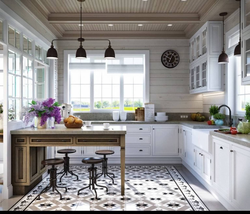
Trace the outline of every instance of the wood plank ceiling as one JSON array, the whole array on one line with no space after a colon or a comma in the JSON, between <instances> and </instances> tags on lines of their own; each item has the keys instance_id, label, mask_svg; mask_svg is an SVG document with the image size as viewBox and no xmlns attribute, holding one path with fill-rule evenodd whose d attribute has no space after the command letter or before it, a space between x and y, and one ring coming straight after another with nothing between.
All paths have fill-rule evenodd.
<instances>
[{"instance_id":1,"label":"wood plank ceiling","mask_svg":"<svg viewBox=\"0 0 250 214\"><path fill-rule=\"evenodd\" d=\"M196 30L209 20L222 20L218 13L224 12L228 12L228 16L234 12L239 7L239 3L235 0L146 0L86 0L82 3L83 7L82 19L83 23L83 37L88 38L168 38L189 38L194 34ZM16 2L27 9L43 22L45 26L49 29L59 38L69 38L79 36L80 10L80 2L77 0L16 0ZM2 0L5 4L9 5L14 1ZM109 24L113 24L112 28ZM140 24L143 26L138 26Z\"/></svg>"}]
</instances>

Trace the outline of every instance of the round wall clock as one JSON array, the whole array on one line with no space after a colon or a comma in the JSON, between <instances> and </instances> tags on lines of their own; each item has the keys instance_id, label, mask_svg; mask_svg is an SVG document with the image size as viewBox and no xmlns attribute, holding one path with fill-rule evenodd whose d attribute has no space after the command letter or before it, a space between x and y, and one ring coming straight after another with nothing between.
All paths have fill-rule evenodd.
<instances>
[{"instance_id":1,"label":"round wall clock","mask_svg":"<svg viewBox=\"0 0 250 214\"><path fill-rule=\"evenodd\" d=\"M161 61L164 66L168 68L172 68L176 67L179 63L180 61L180 57L178 53L176 51L172 50L168 50L164 52L161 57Z\"/></svg>"}]
</instances>

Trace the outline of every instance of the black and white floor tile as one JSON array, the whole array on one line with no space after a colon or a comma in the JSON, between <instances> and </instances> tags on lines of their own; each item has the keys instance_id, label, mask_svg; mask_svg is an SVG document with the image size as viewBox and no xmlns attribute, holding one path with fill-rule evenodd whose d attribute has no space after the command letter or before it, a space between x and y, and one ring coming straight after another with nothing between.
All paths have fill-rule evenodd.
<instances>
[{"instance_id":1,"label":"black and white floor tile","mask_svg":"<svg viewBox=\"0 0 250 214\"><path fill-rule=\"evenodd\" d=\"M41 190L47 186L49 182L49 175L45 178L34 188L13 206L8 211L84 211L169 211L208 211L207 207L174 166L126 166L125 175L125 195L121 197L120 188L120 166L109 166L109 171L115 174L115 183L113 186L111 179L107 177L100 177L96 184L105 185L109 188L107 193L104 188L97 187L98 199L95 199L95 194L91 189L87 188L77 195L78 190L88 185L88 166L81 165L71 166L72 171L79 176L80 181L77 181L75 177L70 175L64 176L61 183L58 176L58 186L65 186L69 190L65 193L63 188L58 190L62 193L63 199L60 200L59 194L51 190L41 195L40 200L37 197ZM98 166L98 173L102 169Z\"/></svg>"}]
</instances>

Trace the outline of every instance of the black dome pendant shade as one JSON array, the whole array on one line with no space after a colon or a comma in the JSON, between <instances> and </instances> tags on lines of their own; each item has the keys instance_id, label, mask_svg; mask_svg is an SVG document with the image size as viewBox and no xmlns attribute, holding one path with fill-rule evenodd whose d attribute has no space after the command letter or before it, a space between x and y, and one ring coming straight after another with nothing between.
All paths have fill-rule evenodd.
<instances>
[{"instance_id":1,"label":"black dome pendant shade","mask_svg":"<svg viewBox=\"0 0 250 214\"><path fill-rule=\"evenodd\" d=\"M241 0L237 0L235 1L239 1L239 42L237 46L235 48L234 52L234 56L239 57L241 56Z\"/></svg>"},{"instance_id":2,"label":"black dome pendant shade","mask_svg":"<svg viewBox=\"0 0 250 214\"><path fill-rule=\"evenodd\" d=\"M224 12L219 14L221 16L223 16L223 48L222 52L219 57L218 60L218 64L225 64L229 63L229 59L227 54L225 53L224 46L224 16L228 15L227 14L227 12Z\"/></svg>"},{"instance_id":3,"label":"black dome pendant shade","mask_svg":"<svg viewBox=\"0 0 250 214\"><path fill-rule=\"evenodd\" d=\"M58 59L58 55L56 50L53 45L53 41L51 44L51 46L47 52L47 58L50 59Z\"/></svg>"},{"instance_id":4,"label":"black dome pendant shade","mask_svg":"<svg viewBox=\"0 0 250 214\"><path fill-rule=\"evenodd\" d=\"M78 58L87 58L87 55L85 49L84 49L82 44L85 40L82 36L82 3L86 0L78 0L76 1L80 2L80 38L78 38L78 42L80 42L80 45L76 52L75 57ZM111 41L108 39L88 39L86 40L98 41L96 40L102 41L104 40L109 42L109 46L108 47L105 51L104 58L109 59L114 59L115 57L115 52L111 46ZM58 54L56 50L53 45L53 41L60 40L73 40L71 39L65 39L61 38L63 39L53 39L51 43L51 47L48 49L47 54L47 58L50 59L58 59Z\"/></svg>"},{"instance_id":5,"label":"black dome pendant shade","mask_svg":"<svg viewBox=\"0 0 250 214\"><path fill-rule=\"evenodd\" d=\"M111 44L109 40L109 46L106 50L105 52L105 56L103 56L107 59L111 59L115 58L115 53L112 47L111 48Z\"/></svg>"}]
</instances>

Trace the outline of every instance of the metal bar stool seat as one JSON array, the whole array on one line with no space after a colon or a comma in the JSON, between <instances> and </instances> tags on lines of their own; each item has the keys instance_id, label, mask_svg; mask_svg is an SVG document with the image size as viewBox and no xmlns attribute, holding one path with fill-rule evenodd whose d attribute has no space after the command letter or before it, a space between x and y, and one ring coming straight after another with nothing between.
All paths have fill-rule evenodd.
<instances>
[{"instance_id":1,"label":"metal bar stool seat","mask_svg":"<svg viewBox=\"0 0 250 214\"><path fill-rule=\"evenodd\" d=\"M102 172L98 174L97 173L97 178L101 177L103 174L105 178L107 175L112 181L113 185L114 183L114 179L112 179L116 177L115 176L113 173L108 172L108 158L105 156L114 154L114 151L112 150L98 150L94 153L98 155L103 155L103 160L104 160L102 164ZM109 176L111 175L114 177Z\"/></svg>"},{"instance_id":2,"label":"metal bar stool seat","mask_svg":"<svg viewBox=\"0 0 250 214\"><path fill-rule=\"evenodd\" d=\"M62 200L62 195L58 190L57 188L65 188L65 192L67 192L67 187L61 187L57 186L57 172L56 174L57 168L54 166L57 165L65 163L63 159L56 158L54 159L46 159L41 162L44 165L51 166L51 167L48 171L50 175L50 183L38 194L37 199L40 200L40 195L46 192L47 192L51 187L53 192L56 191L60 196L60 200Z\"/></svg>"},{"instance_id":3,"label":"metal bar stool seat","mask_svg":"<svg viewBox=\"0 0 250 214\"><path fill-rule=\"evenodd\" d=\"M105 186L99 185L96 183L96 175L97 167L95 167L95 164L101 163L103 162L103 158L97 157L87 157L82 159L82 163L88 164L92 164L91 165L88 169L89 175L89 182L88 186L86 186L78 190L78 195L81 193L79 192L87 188L91 189L91 186L94 191L95 193L95 197L97 200L97 194L96 190L95 185L101 187L105 188L107 192L108 190L109 189Z\"/></svg>"},{"instance_id":4,"label":"metal bar stool seat","mask_svg":"<svg viewBox=\"0 0 250 214\"><path fill-rule=\"evenodd\" d=\"M62 176L60 178L60 183L61 181L63 176L66 175L66 177L69 172L72 176L76 176L77 177L77 181L79 181L78 175L74 174L73 172L69 170L69 165L70 167L69 161L70 157L69 159L68 154L74 153L77 151L74 149L61 149L56 152L60 154L65 154L64 161L64 167L62 171L57 174L62 174Z\"/></svg>"}]
</instances>

